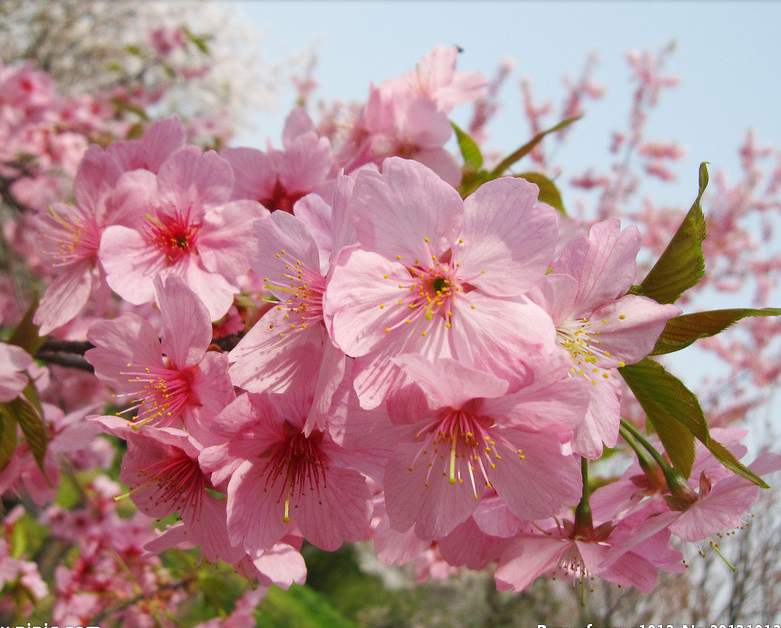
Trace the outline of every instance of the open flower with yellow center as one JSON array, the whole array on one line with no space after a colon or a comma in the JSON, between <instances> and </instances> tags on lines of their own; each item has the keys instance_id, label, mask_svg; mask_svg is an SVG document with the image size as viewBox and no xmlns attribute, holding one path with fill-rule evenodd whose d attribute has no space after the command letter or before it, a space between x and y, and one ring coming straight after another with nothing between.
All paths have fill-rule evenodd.
<instances>
[{"instance_id":1,"label":"open flower with yellow center","mask_svg":"<svg viewBox=\"0 0 781 628\"><path fill-rule=\"evenodd\" d=\"M191 433L200 434L204 424L235 397L227 370L227 355L207 350L211 342L212 327L206 307L181 279L172 275L165 283L159 276L153 281L161 313L162 340L148 321L132 313L125 314L115 319L94 323L87 336L96 347L86 352L85 357L94 367L96 376L114 388L117 401L127 403L123 413L136 412L136 427L149 422L157 426L186 426Z\"/></svg>"},{"instance_id":2,"label":"open flower with yellow center","mask_svg":"<svg viewBox=\"0 0 781 628\"><path fill-rule=\"evenodd\" d=\"M323 301L331 258L342 244L354 244L354 231L344 218L344 199L353 186L350 178L342 175L335 183L332 207L315 194L310 194L297 203L295 214L277 211L256 221L253 226L255 237L250 241L249 260L251 266L275 300L272 306L248 332L230 354L232 365L230 374L234 384L252 392L283 392L288 389L308 385L310 380L317 380L315 398L304 431L308 434L315 426L322 430L332 412L333 395L346 375L346 361L344 353L331 342L323 319Z\"/></svg>"},{"instance_id":3,"label":"open flower with yellow center","mask_svg":"<svg viewBox=\"0 0 781 628\"><path fill-rule=\"evenodd\" d=\"M449 357L430 362L418 355L410 354L395 359L407 379L405 385L390 398L388 408L391 420L397 425L407 426L385 471L385 504L391 527L402 532L413 526L418 537L427 541L443 538L473 513L483 496L495 492L515 516L524 520L543 518L557 513L563 505L574 505L580 499L581 481L578 462L574 456L562 453L561 442L565 441L582 419L587 403L583 382L564 376L557 361L534 363L534 380L508 395L508 383L489 373L468 368Z\"/></svg>"},{"instance_id":4,"label":"open flower with yellow center","mask_svg":"<svg viewBox=\"0 0 781 628\"><path fill-rule=\"evenodd\" d=\"M216 320L226 314L238 290L237 278L248 270L246 245L250 233L245 225L268 212L257 202L246 200L231 200L235 178L229 163L212 151L203 152L195 146L177 150L164 161L157 174L144 170L127 171L118 181L116 195L122 199L121 211L136 218L131 226L114 224L106 229L101 240L98 256L106 271L108 285L125 300L136 305L152 302L154 295L153 279L158 274L165 278L174 275L180 276L207 306L211 320Z\"/></svg>"},{"instance_id":5,"label":"open flower with yellow center","mask_svg":"<svg viewBox=\"0 0 781 628\"><path fill-rule=\"evenodd\" d=\"M42 299L34 320L40 327L40 333L44 335L72 320L92 301L98 310L104 308L109 296L104 270L98 259L98 252L102 235L106 227L120 220L116 203L112 202L111 193L122 172L118 163L98 146L92 146L87 151L79 168L74 184L75 204L55 203L36 217L36 225L40 233L38 252L43 262L53 270L55 277Z\"/></svg>"},{"instance_id":6,"label":"open flower with yellow center","mask_svg":"<svg viewBox=\"0 0 781 628\"><path fill-rule=\"evenodd\" d=\"M268 550L288 535L299 535L324 550L334 551L345 541L357 541L364 538L371 519L371 491L363 474L344 465L350 458L350 453L333 441L328 431L312 430L307 436L303 429L312 399L314 381L311 385L282 393L242 394L214 419L212 429L220 444L209 447L200 456L201 466L211 473L214 485L227 487L227 523L231 541L251 553L260 550Z\"/></svg>"},{"instance_id":7,"label":"open flower with yellow center","mask_svg":"<svg viewBox=\"0 0 781 628\"><path fill-rule=\"evenodd\" d=\"M578 429L573 440L573 450L586 457L596 459L601 455L603 446L615 447L619 430L620 388L617 368L640 361L651 352L667 321L682 311L675 305L658 303L652 299L627 293L637 276L636 257L640 247L640 234L634 226L621 231L618 219L611 219L593 225L588 235L574 239L565 248L555 266L555 272L543 278L528 296L549 312L556 326L556 345L571 358L568 367L571 376L588 382L590 402L585 421Z\"/></svg>"},{"instance_id":8,"label":"open flower with yellow center","mask_svg":"<svg viewBox=\"0 0 781 628\"><path fill-rule=\"evenodd\" d=\"M521 179L506 178L488 182L463 202L456 191L425 166L410 160L390 158L383 163L382 172L365 171L358 174L348 208L362 246L344 248L336 260L324 297L324 316L333 342L349 356L358 357L355 386L364 407L377 406L402 378L389 359L401 353L419 353L430 358L453 357L473 367L509 377L524 369L525 356L553 351L556 331L549 316L537 306L520 298L546 271L558 236L554 209L537 203L537 187Z\"/></svg>"}]
</instances>

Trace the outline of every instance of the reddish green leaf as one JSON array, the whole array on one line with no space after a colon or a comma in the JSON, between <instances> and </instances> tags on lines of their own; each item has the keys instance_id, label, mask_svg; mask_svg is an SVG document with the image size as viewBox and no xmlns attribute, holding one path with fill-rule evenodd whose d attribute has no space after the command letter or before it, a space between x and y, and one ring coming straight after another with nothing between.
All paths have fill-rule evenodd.
<instances>
[{"instance_id":1,"label":"reddish green leaf","mask_svg":"<svg viewBox=\"0 0 781 628\"><path fill-rule=\"evenodd\" d=\"M39 326L33 323L33 319L38 306L38 298L36 293L33 297L32 302L22 319L12 333L8 341L9 344L15 345L20 347L33 356L44 343L45 337L39 337Z\"/></svg>"},{"instance_id":2,"label":"reddish green leaf","mask_svg":"<svg viewBox=\"0 0 781 628\"><path fill-rule=\"evenodd\" d=\"M582 115L576 117L565 119L553 127L537 134L529 141L499 163L490 173L488 178L489 180L497 178L503 174L510 167L523 157L528 154L548 135L562 130L582 117Z\"/></svg>"},{"instance_id":3,"label":"reddish green leaf","mask_svg":"<svg viewBox=\"0 0 781 628\"><path fill-rule=\"evenodd\" d=\"M674 303L681 294L698 283L703 276L705 268L701 242L706 238L706 224L700 201L708 182L707 166L703 162L700 166L699 181L699 192L697 198L667 247L641 284L642 294L655 300L660 303Z\"/></svg>"},{"instance_id":4,"label":"reddish green leaf","mask_svg":"<svg viewBox=\"0 0 781 628\"><path fill-rule=\"evenodd\" d=\"M769 486L748 468L738 461L738 460L726 447L711 438L708 444L708 448L717 460L735 473L756 484L762 488L769 488Z\"/></svg>"},{"instance_id":5,"label":"reddish green leaf","mask_svg":"<svg viewBox=\"0 0 781 628\"><path fill-rule=\"evenodd\" d=\"M11 415L20 427L30 450L39 467L44 474L44 460L48 441L45 422L32 403L23 397L17 397L11 401L1 404L2 411Z\"/></svg>"},{"instance_id":6,"label":"reddish green leaf","mask_svg":"<svg viewBox=\"0 0 781 628\"><path fill-rule=\"evenodd\" d=\"M707 439L707 427L704 415L695 396L676 378L665 370L663 366L647 358L639 363L623 367L619 371L645 411L646 415L660 438L675 468L688 478L690 474L694 458L694 438Z\"/></svg>"},{"instance_id":7,"label":"reddish green leaf","mask_svg":"<svg viewBox=\"0 0 781 628\"><path fill-rule=\"evenodd\" d=\"M4 468L11 458L16 446L17 440L16 421L8 412L0 407L0 471Z\"/></svg>"},{"instance_id":8,"label":"reddish green leaf","mask_svg":"<svg viewBox=\"0 0 781 628\"><path fill-rule=\"evenodd\" d=\"M658 355L670 353L685 348L699 339L716 335L734 323L744 318L763 316L781 316L781 309L777 308L752 309L746 308L709 311L683 315L670 319L667 323L651 355Z\"/></svg>"},{"instance_id":9,"label":"reddish green leaf","mask_svg":"<svg viewBox=\"0 0 781 628\"><path fill-rule=\"evenodd\" d=\"M722 445L711 438L705 417L696 396L679 380L665 370L663 366L648 357L636 364L623 367L619 371L645 411L647 416L660 438L674 466L686 477L690 475L694 457L694 438L700 440L719 461L729 469L763 488L769 487L766 483L738 460Z\"/></svg>"},{"instance_id":10,"label":"reddish green leaf","mask_svg":"<svg viewBox=\"0 0 781 628\"><path fill-rule=\"evenodd\" d=\"M553 207L565 216L568 214L564 208L560 192L555 184L551 179L537 172L526 172L515 176L524 179L538 186L539 190L538 200Z\"/></svg>"}]
</instances>

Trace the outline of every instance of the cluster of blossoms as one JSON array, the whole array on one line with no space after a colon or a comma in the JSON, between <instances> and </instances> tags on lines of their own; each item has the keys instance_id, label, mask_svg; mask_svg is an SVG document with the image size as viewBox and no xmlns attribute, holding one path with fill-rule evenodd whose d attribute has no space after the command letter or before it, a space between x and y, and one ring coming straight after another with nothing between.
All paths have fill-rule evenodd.
<instances>
[{"instance_id":1,"label":"cluster of blossoms","mask_svg":"<svg viewBox=\"0 0 781 628\"><path fill-rule=\"evenodd\" d=\"M327 551L370 538L382 562L402 564L413 560L426 572L494 566L498 588L520 591L543 573L602 579L650 592L660 571L680 572L685 566L678 541L697 542L741 524L759 489L749 480L726 469L705 445L698 448L687 478L661 457L649 462L639 446L658 447L621 420L622 369L651 355L664 328L682 310L634 291L641 238L638 229L608 218L586 228L539 200L539 186L520 177L495 176L461 198L462 168L445 145L453 134L448 115L454 106L483 97L487 83L480 74L456 73L457 49L440 47L423 59L415 71L375 87L343 135L324 134L301 108L288 116L281 149L225 148L218 153L187 145L178 117L153 124L141 138L88 148L75 177L74 204L54 203L35 218L39 256L55 275L33 318L41 333L77 340L86 328L91 348L84 354L99 380L114 390L115 416L88 409L89 425L127 441L120 477L142 514L160 520L177 512L177 520L142 545L151 554L172 547L199 547L208 562L224 561L263 586L303 583L307 571L300 550L305 541ZM638 449L639 460L616 482L591 491L588 466L617 444L620 432ZM32 358L16 347L0 345L9 358L0 375L0 401L17 400L32 376ZM746 453L738 432L713 433L736 460ZM758 476L781 468L781 457L765 453L750 469ZM62 426L53 441L77 448ZM18 468L36 465L24 452L14 456Z\"/></svg>"},{"instance_id":2,"label":"cluster of blossoms","mask_svg":"<svg viewBox=\"0 0 781 628\"><path fill-rule=\"evenodd\" d=\"M0 182L4 198L18 207L38 208L68 196L80 161L91 142L104 143L139 133L147 119L146 110L152 108L173 85L156 85L154 90L138 86L129 86L90 93L64 94L49 73L36 69L31 61L10 65L0 62ZM207 135L212 121L193 117L188 123L187 130L191 137ZM209 140L227 141L227 130L214 130ZM151 34L158 37L172 37L177 34L158 29ZM182 81L191 80L185 76Z\"/></svg>"}]
</instances>

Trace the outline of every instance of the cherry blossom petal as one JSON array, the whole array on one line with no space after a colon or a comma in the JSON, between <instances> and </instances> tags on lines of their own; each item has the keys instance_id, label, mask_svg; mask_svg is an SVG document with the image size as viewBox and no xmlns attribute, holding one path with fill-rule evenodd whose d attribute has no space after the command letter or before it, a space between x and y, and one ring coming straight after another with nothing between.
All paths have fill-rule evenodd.
<instances>
[{"instance_id":1,"label":"cherry blossom petal","mask_svg":"<svg viewBox=\"0 0 781 628\"><path fill-rule=\"evenodd\" d=\"M420 386L425 391L431 408L448 407L459 408L472 398L500 397L507 392L508 383L491 374L466 367L453 359L443 358L437 361L435 365L420 354L408 353L391 359L400 366L409 380Z\"/></svg>"},{"instance_id":2,"label":"cherry blossom petal","mask_svg":"<svg viewBox=\"0 0 781 628\"><path fill-rule=\"evenodd\" d=\"M247 333L229 354L230 359L233 363L230 369L230 376L235 385L239 386L250 392L281 392L315 378L324 349L325 331L321 326L313 325L303 329L299 327L291 330L286 310L271 308Z\"/></svg>"},{"instance_id":3,"label":"cherry blossom petal","mask_svg":"<svg viewBox=\"0 0 781 628\"><path fill-rule=\"evenodd\" d=\"M579 310L587 315L600 305L624 295L637 279L636 259L641 243L640 234L636 227L630 226L621 231L619 219L608 219L592 226L588 237L583 236L570 242L555 265L555 271L573 276L578 281L578 289L575 301Z\"/></svg>"},{"instance_id":4,"label":"cherry blossom petal","mask_svg":"<svg viewBox=\"0 0 781 628\"><path fill-rule=\"evenodd\" d=\"M338 257L339 272L335 272L328 284L324 298L324 314L333 342L349 356L361 356L370 352L386 339L386 329L393 330L403 325L410 316L410 309L395 305L401 300L403 304L412 301L409 291L398 288L410 283L411 277L403 265L389 261L378 254L358 249L347 249ZM399 333L407 334L403 329Z\"/></svg>"},{"instance_id":5,"label":"cherry blossom petal","mask_svg":"<svg viewBox=\"0 0 781 628\"><path fill-rule=\"evenodd\" d=\"M334 551L340 547L344 541L356 542L365 538L371 517L370 492L365 480L358 472L333 466L327 472L327 482L320 486L319 491L307 493L295 504L291 499L291 518L295 517L297 525L305 539L325 551Z\"/></svg>"},{"instance_id":6,"label":"cherry blossom petal","mask_svg":"<svg viewBox=\"0 0 781 628\"><path fill-rule=\"evenodd\" d=\"M43 336L67 323L77 316L85 307L92 292L93 275L88 259L76 264L72 264L55 278L46 290L34 315L34 322L40 326L39 334Z\"/></svg>"},{"instance_id":7,"label":"cherry blossom petal","mask_svg":"<svg viewBox=\"0 0 781 628\"><path fill-rule=\"evenodd\" d=\"M159 275L154 282L157 300L161 312L162 330L162 350L179 369L199 363L212 340L212 325L208 311L200 300L181 278L171 274L164 284Z\"/></svg>"},{"instance_id":8,"label":"cherry blossom petal","mask_svg":"<svg viewBox=\"0 0 781 628\"><path fill-rule=\"evenodd\" d=\"M276 173L271 158L265 153L255 148L243 147L228 147L221 150L220 155L230 163L235 174L235 183L231 199L249 199L258 201L272 197L274 186L276 182Z\"/></svg>"},{"instance_id":9,"label":"cherry blossom petal","mask_svg":"<svg viewBox=\"0 0 781 628\"><path fill-rule=\"evenodd\" d=\"M542 309L535 305L500 299L493 299L475 290L461 297L453 308L452 326L449 330L454 357L473 368L494 373L512 380L527 369L524 365L527 355L549 355L553 351L555 339L555 328L551 319Z\"/></svg>"},{"instance_id":10,"label":"cherry blossom petal","mask_svg":"<svg viewBox=\"0 0 781 628\"><path fill-rule=\"evenodd\" d=\"M459 242L464 244L454 247L453 259L460 264L459 278L491 295L503 297L522 294L544 275L552 256L557 239L557 224L554 210L549 206L536 204L538 187L522 179L500 178L483 185L464 201L464 222Z\"/></svg>"},{"instance_id":11,"label":"cherry blossom petal","mask_svg":"<svg viewBox=\"0 0 781 628\"><path fill-rule=\"evenodd\" d=\"M497 440L496 450L501 459L497 458L494 465L485 470L493 487L509 508L518 518L526 520L539 519L553 515L559 511L562 505L574 506L580 501L582 486L579 463L573 456L562 456L559 441L556 435L540 434L510 429L501 431L502 438L512 449Z\"/></svg>"},{"instance_id":12,"label":"cherry blossom petal","mask_svg":"<svg viewBox=\"0 0 781 628\"><path fill-rule=\"evenodd\" d=\"M562 538L541 536L521 536L510 543L501 556L497 569L494 575L498 590L520 592L530 585L535 579L556 567L569 545L568 541Z\"/></svg>"},{"instance_id":13,"label":"cherry blossom petal","mask_svg":"<svg viewBox=\"0 0 781 628\"><path fill-rule=\"evenodd\" d=\"M461 224L463 209L461 198L455 190L429 169L413 161L392 157L383 162L382 174L371 171L362 171L357 176L349 207L357 228L359 239L367 250L379 253L390 259L400 256L403 263L412 265L415 259L428 260L432 254L438 255L447 250L456 238Z\"/></svg>"},{"instance_id":14,"label":"cherry blossom petal","mask_svg":"<svg viewBox=\"0 0 781 628\"><path fill-rule=\"evenodd\" d=\"M596 309L590 317L591 326L590 333L598 332L600 345L611 353L610 357L600 359L600 364L603 368L623 366L619 361L628 364L633 364L641 360L651 353L659 336L669 319L679 315L682 311L677 306L670 304L659 304L647 297L632 295L627 295L617 300L609 302Z\"/></svg>"},{"instance_id":15,"label":"cherry blossom petal","mask_svg":"<svg viewBox=\"0 0 781 628\"><path fill-rule=\"evenodd\" d=\"M235 180L232 168L228 162L213 151L202 152L200 148L192 146L180 149L170 156L161 166L157 178L160 195L182 211L190 207L195 217L199 217L206 208L224 205L230 200Z\"/></svg>"},{"instance_id":16,"label":"cherry blossom petal","mask_svg":"<svg viewBox=\"0 0 781 628\"><path fill-rule=\"evenodd\" d=\"M466 482L451 484L446 473L428 466L429 456L420 455L420 446L414 444L401 446L388 463L385 474L385 490L386 510L393 528L402 532L414 526L415 534L422 539L432 540L444 537L472 514L478 503L472 487ZM477 486L481 494L485 486Z\"/></svg>"}]
</instances>

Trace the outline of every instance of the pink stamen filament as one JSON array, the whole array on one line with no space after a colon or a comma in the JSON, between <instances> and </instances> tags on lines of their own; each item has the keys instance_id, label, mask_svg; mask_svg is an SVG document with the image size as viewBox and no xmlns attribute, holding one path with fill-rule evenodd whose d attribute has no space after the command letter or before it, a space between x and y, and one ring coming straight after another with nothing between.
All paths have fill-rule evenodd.
<instances>
[{"instance_id":1,"label":"pink stamen filament","mask_svg":"<svg viewBox=\"0 0 781 628\"><path fill-rule=\"evenodd\" d=\"M270 454L268 465L264 474L268 473L266 487L273 485L282 476L283 481L279 497L280 502L284 495L284 508L283 521L288 522L290 518L290 502L293 497L297 501L308 491L320 493L320 489L326 487L326 472L328 468L328 459L319 448L323 436L322 432L315 430L307 437L288 422L285 422L285 433L287 438L276 446Z\"/></svg>"},{"instance_id":2,"label":"pink stamen filament","mask_svg":"<svg viewBox=\"0 0 781 628\"><path fill-rule=\"evenodd\" d=\"M456 410L449 408L440 413L437 418L429 422L418 431L416 438L426 437L411 464L412 469L421 457L429 457L426 485L428 485L438 457L445 465L442 475L448 478L450 484L462 483L467 475L475 498L479 497L477 486L477 478L481 477L488 488L492 486L489 476L489 469L493 469L502 457L496 444L512 452L512 446L494 428L491 418L474 415L468 408ZM449 449L448 456L439 450L443 444ZM517 454L522 459L523 453L518 449Z\"/></svg>"},{"instance_id":3,"label":"pink stamen filament","mask_svg":"<svg viewBox=\"0 0 781 628\"><path fill-rule=\"evenodd\" d=\"M266 279L266 288L273 291L291 295L288 300L277 305L278 310L287 310L286 318L294 318L288 329L305 328L310 324L323 323L323 297L326 282L324 277L304 263L282 250L276 256L284 266L282 275L289 284L285 285L278 285L270 282Z\"/></svg>"},{"instance_id":4,"label":"pink stamen filament","mask_svg":"<svg viewBox=\"0 0 781 628\"><path fill-rule=\"evenodd\" d=\"M152 494L155 507L162 503L171 504L171 512L189 510L193 512L196 519L200 516L203 496L207 483L197 461L191 458L183 451L175 447L171 454L153 463L138 474L149 479L131 487L127 494L114 499L123 498L155 485L158 485Z\"/></svg>"},{"instance_id":5,"label":"pink stamen filament","mask_svg":"<svg viewBox=\"0 0 781 628\"><path fill-rule=\"evenodd\" d=\"M128 377L128 383L137 385L135 390L122 394L118 394L117 397L127 396L133 398L133 405L128 410L138 410L138 417L143 420L133 425L136 429L153 419L160 418L167 422L181 415L188 405L193 405L192 383L195 377L196 365L182 370L173 370L157 366L148 366L138 370L124 371L120 374Z\"/></svg>"},{"instance_id":6,"label":"pink stamen filament","mask_svg":"<svg viewBox=\"0 0 781 628\"><path fill-rule=\"evenodd\" d=\"M47 217L58 224L67 233L53 237L50 233L44 233L42 237L49 238L55 245L55 251L44 251L55 260L54 268L65 266L85 260L89 261L92 265L96 263L101 234L100 229L96 223L88 218L79 222L72 222L60 216L50 207Z\"/></svg>"},{"instance_id":7,"label":"pink stamen filament","mask_svg":"<svg viewBox=\"0 0 781 628\"><path fill-rule=\"evenodd\" d=\"M158 211L156 216L147 216L145 227L147 242L155 246L160 252L164 254L168 265L172 265L185 255L192 253L196 246L198 234L201 224L192 220L191 211L192 207L188 206L184 213L178 208L174 208L172 213Z\"/></svg>"}]
</instances>

